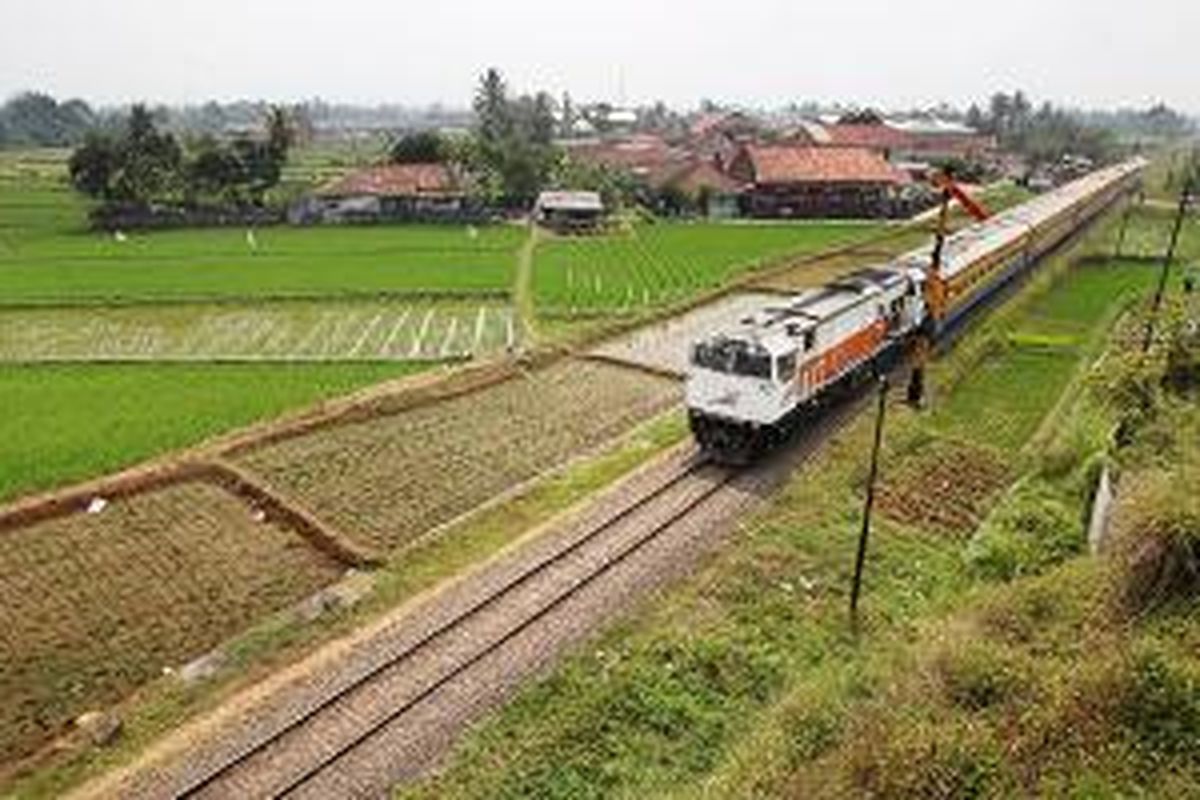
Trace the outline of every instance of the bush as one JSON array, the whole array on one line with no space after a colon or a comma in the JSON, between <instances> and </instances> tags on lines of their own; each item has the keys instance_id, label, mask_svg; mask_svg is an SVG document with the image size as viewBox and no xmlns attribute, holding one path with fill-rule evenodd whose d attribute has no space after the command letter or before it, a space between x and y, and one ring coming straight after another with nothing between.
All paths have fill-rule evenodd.
<instances>
[{"instance_id":1,"label":"bush","mask_svg":"<svg viewBox=\"0 0 1200 800\"><path fill-rule=\"evenodd\" d=\"M1003 760L993 744L970 732L950 724L907 724L892 719L884 730L863 732L855 746L850 767L853 795L920 800L966 800L999 795L1010 781L1003 768Z\"/></svg>"},{"instance_id":2,"label":"bush","mask_svg":"<svg viewBox=\"0 0 1200 800\"><path fill-rule=\"evenodd\" d=\"M966 556L969 565L977 574L990 579L1009 580L1020 575L1034 574L1082 550L1084 542L1084 533L1079 514L1067 506L1055 490L1043 482L1034 480L1020 483L1002 500L983 523L968 545Z\"/></svg>"},{"instance_id":3,"label":"bush","mask_svg":"<svg viewBox=\"0 0 1200 800\"><path fill-rule=\"evenodd\" d=\"M1177 308L1172 310L1167 326L1167 347L1165 371L1163 381L1167 387L1179 394L1186 394L1200 388L1200 319L1189 318L1185 309Z\"/></svg>"},{"instance_id":4,"label":"bush","mask_svg":"<svg viewBox=\"0 0 1200 800\"><path fill-rule=\"evenodd\" d=\"M1115 547L1120 584L1118 594L1125 610L1138 615L1174 600L1191 600L1200 594L1200 497L1195 490L1200 484L1200 468L1189 463L1172 471L1155 470L1127 480L1119 498L1114 520Z\"/></svg>"},{"instance_id":5,"label":"bush","mask_svg":"<svg viewBox=\"0 0 1200 800\"><path fill-rule=\"evenodd\" d=\"M1010 700L1025 687L1027 681L1015 660L994 646L974 643L946 650L935 660L939 678L949 699L956 705L970 711L980 711Z\"/></svg>"},{"instance_id":6,"label":"bush","mask_svg":"<svg viewBox=\"0 0 1200 800\"><path fill-rule=\"evenodd\" d=\"M1120 706L1120 721L1132 739L1134 748L1141 756L1155 762L1186 758L1200 765L1200 751L1196 750L1200 737L1200 683L1194 670L1176 662L1157 646L1147 646L1134 653L1130 669L1127 689Z\"/></svg>"},{"instance_id":7,"label":"bush","mask_svg":"<svg viewBox=\"0 0 1200 800\"><path fill-rule=\"evenodd\" d=\"M1130 443L1143 428L1156 417L1160 399L1160 369L1138 353L1124 353L1105 360L1102 369L1092 375L1092 387L1097 398L1111 410L1118 422L1117 444L1124 446Z\"/></svg>"}]
</instances>

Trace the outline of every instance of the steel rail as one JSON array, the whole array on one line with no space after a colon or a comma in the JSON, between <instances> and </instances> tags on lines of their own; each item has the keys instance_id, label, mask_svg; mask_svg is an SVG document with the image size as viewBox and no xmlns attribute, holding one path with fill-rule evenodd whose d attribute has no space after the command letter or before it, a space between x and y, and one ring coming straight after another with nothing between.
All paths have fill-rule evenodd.
<instances>
[{"instance_id":1,"label":"steel rail","mask_svg":"<svg viewBox=\"0 0 1200 800\"><path fill-rule=\"evenodd\" d=\"M359 689L365 687L385 672L401 664L553 566L577 552L615 526L663 495L710 463L707 458L692 456L677 472L652 490L640 496L548 556L530 565L489 594L473 603L396 653L388 656L261 739L229 758L172 795L180 800L193 797L218 781L226 774L297 730Z\"/></svg>"}]
</instances>

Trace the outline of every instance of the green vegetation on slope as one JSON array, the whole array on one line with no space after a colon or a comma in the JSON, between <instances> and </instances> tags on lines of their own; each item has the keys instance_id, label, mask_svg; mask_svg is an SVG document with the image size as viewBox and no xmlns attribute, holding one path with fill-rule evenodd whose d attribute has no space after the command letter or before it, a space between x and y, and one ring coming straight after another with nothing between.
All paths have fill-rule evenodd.
<instances>
[{"instance_id":1,"label":"green vegetation on slope","mask_svg":"<svg viewBox=\"0 0 1200 800\"><path fill-rule=\"evenodd\" d=\"M0 368L0 438L5 444L0 461L0 499L102 474L163 452L194 444L212 435L390 378L416 372L420 367L400 364L343 364L331 365L111 365L16 366Z\"/></svg>"}]
</instances>

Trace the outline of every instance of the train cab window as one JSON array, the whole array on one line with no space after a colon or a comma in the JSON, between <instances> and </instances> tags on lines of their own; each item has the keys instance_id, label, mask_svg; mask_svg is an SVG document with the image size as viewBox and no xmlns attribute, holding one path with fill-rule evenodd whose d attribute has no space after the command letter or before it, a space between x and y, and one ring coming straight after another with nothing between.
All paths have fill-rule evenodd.
<instances>
[{"instance_id":1,"label":"train cab window","mask_svg":"<svg viewBox=\"0 0 1200 800\"><path fill-rule=\"evenodd\" d=\"M737 353L734 360L733 369L734 374L743 376L770 379L772 362L770 355L765 352L761 352L749 350L744 350Z\"/></svg>"},{"instance_id":2,"label":"train cab window","mask_svg":"<svg viewBox=\"0 0 1200 800\"><path fill-rule=\"evenodd\" d=\"M772 357L760 345L742 340L720 338L696 345L692 353L692 363L698 367L722 373L761 378L770 380L772 375Z\"/></svg>"},{"instance_id":3,"label":"train cab window","mask_svg":"<svg viewBox=\"0 0 1200 800\"><path fill-rule=\"evenodd\" d=\"M816 344L816 329L810 329L804 333L804 351L807 352L813 350Z\"/></svg>"},{"instance_id":4,"label":"train cab window","mask_svg":"<svg viewBox=\"0 0 1200 800\"><path fill-rule=\"evenodd\" d=\"M794 378L795 374L797 359L796 353L792 353L779 357L776 361L776 370L778 383L786 383L790 381Z\"/></svg>"}]
</instances>

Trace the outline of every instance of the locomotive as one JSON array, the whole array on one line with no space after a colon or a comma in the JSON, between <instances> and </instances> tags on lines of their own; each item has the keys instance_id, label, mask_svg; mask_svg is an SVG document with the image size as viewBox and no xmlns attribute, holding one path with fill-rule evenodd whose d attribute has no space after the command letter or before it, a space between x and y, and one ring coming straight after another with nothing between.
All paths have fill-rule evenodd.
<instances>
[{"instance_id":1,"label":"locomotive","mask_svg":"<svg viewBox=\"0 0 1200 800\"><path fill-rule=\"evenodd\" d=\"M944 238L938 260L941 269L932 274L931 247L923 247L769 306L693 344L686 377L685 397L691 429L700 449L721 462L746 463L785 439L822 404L873 370L886 369L918 335L936 341L952 335L984 302L1119 199L1139 188L1147 161L1137 158L1100 170Z\"/></svg>"}]
</instances>

